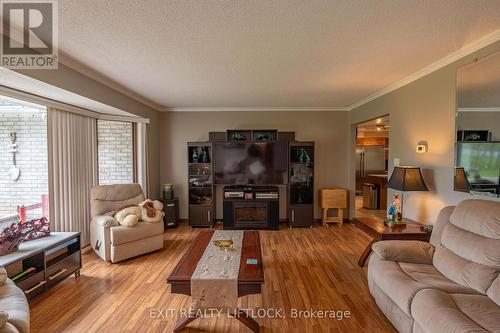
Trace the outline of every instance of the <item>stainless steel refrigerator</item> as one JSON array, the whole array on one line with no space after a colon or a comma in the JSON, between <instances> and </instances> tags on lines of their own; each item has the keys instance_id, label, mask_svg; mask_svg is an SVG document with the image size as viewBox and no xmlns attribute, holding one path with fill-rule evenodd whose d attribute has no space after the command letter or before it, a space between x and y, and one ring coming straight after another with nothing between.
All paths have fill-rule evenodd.
<instances>
[{"instance_id":1,"label":"stainless steel refrigerator","mask_svg":"<svg viewBox=\"0 0 500 333\"><path fill-rule=\"evenodd\" d=\"M387 172L387 168L385 156L385 147L357 147L356 152L356 195L363 195L363 185L365 177L369 174L381 174Z\"/></svg>"}]
</instances>

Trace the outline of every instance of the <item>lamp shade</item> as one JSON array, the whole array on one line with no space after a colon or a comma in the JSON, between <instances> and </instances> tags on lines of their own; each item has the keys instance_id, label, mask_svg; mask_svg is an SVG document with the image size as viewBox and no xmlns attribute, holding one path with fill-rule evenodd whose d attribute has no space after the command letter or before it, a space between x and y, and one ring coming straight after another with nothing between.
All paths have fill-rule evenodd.
<instances>
[{"instance_id":1,"label":"lamp shade","mask_svg":"<svg viewBox=\"0 0 500 333\"><path fill-rule=\"evenodd\" d=\"M470 184L466 176L465 172L464 167L456 167L455 169L454 184L454 190L456 191L465 192L469 192L471 188Z\"/></svg>"},{"instance_id":2,"label":"lamp shade","mask_svg":"<svg viewBox=\"0 0 500 333\"><path fill-rule=\"evenodd\" d=\"M401 191L429 191L425 183L424 183L420 168L418 167L395 167L391 176L387 184L387 187L393 189Z\"/></svg>"}]
</instances>

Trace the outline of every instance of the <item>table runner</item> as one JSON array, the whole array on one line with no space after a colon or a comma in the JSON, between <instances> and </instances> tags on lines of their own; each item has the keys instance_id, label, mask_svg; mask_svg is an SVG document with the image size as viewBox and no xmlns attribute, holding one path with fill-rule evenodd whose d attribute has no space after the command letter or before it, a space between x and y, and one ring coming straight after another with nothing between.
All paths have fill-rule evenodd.
<instances>
[{"instance_id":1,"label":"table runner","mask_svg":"<svg viewBox=\"0 0 500 333\"><path fill-rule=\"evenodd\" d=\"M238 293L238 279L241 257L243 235L243 231L216 230L202 255L191 278L192 309L196 310L203 309L216 309L229 310L237 307ZM234 242L232 248L225 251L214 245L214 240L230 239Z\"/></svg>"}]
</instances>

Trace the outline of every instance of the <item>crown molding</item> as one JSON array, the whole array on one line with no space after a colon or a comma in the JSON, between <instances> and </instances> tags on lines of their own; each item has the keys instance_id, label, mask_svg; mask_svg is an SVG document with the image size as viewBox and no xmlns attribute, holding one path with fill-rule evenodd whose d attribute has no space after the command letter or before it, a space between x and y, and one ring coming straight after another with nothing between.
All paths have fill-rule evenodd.
<instances>
[{"instance_id":1,"label":"crown molding","mask_svg":"<svg viewBox=\"0 0 500 333\"><path fill-rule=\"evenodd\" d=\"M500 107L459 107L457 110L457 112L500 112Z\"/></svg>"},{"instance_id":2,"label":"crown molding","mask_svg":"<svg viewBox=\"0 0 500 333\"><path fill-rule=\"evenodd\" d=\"M487 35L476 41L471 43L431 64L399 81L362 99L359 101L350 105L347 109L352 110L378 98L411 83L436 71L474 52L490 45L500 40L500 29Z\"/></svg>"},{"instance_id":3,"label":"crown molding","mask_svg":"<svg viewBox=\"0 0 500 333\"><path fill-rule=\"evenodd\" d=\"M59 51L59 62L73 70L90 78L120 93L158 111L164 107L127 88L99 73L95 71L75 60L63 52Z\"/></svg>"},{"instance_id":4,"label":"crown molding","mask_svg":"<svg viewBox=\"0 0 500 333\"><path fill-rule=\"evenodd\" d=\"M346 108L342 107L174 107L170 108L163 108L159 111L174 112L273 112L277 111L292 112L300 112L304 111L313 112L328 112L337 111L335 112L350 111Z\"/></svg>"}]
</instances>

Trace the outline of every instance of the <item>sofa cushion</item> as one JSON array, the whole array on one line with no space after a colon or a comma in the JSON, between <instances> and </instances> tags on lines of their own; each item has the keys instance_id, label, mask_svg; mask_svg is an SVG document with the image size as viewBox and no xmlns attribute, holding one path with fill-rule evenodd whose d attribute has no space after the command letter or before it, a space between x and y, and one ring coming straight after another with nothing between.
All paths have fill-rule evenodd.
<instances>
[{"instance_id":1,"label":"sofa cushion","mask_svg":"<svg viewBox=\"0 0 500 333\"><path fill-rule=\"evenodd\" d=\"M412 328L414 321L412 317L401 310L382 290L376 286L374 286L372 291L371 291L377 305L380 309L386 316L399 333L412 333Z\"/></svg>"},{"instance_id":2,"label":"sofa cushion","mask_svg":"<svg viewBox=\"0 0 500 333\"><path fill-rule=\"evenodd\" d=\"M418 291L427 287L426 284L418 282L402 271L398 263L393 261L387 261L381 260L377 254L374 254L370 260L369 267L369 274L373 279L374 284L379 288L407 315L411 316L410 307L413 297Z\"/></svg>"},{"instance_id":3,"label":"sofa cushion","mask_svg":"<svg viewBox=\"0 0 500 333\"><path fill-rule=\"evenodd\" d=\"M449 224L450 220L450 217L454 210L455 206L447 206L442 209L441 210L436 220L436 222L433 227L429 242L433 245L436 246L440 244L441 244L441 237L444 227Z\"/></svg>"},{"instance_id":4,"label":"sofa cushion","mask_svg":"<svg viewBox=\"0 0 500 333\"><path fill-rule=\"evenodd\" d=\"M4 311L0 311L0 328L3 328L6 324L9 317L8 313Z\"/></svg>"},{"instance_id":5,"label":"sofa cushion","mask_svg":"<svg viewBox=\"0 0 500 333\"><path fill-rule=\"evenodd\" d=\"M498 202L485 200L464 200L457 205L450 217L450 222L454 225L460 228L484 237L499 240L500 238L500 205Z\"/></svg>"},{"instance_id":6,"label":"sofa cushion","mask_svg":"<svg viewBox=\"0 0 500 333\"><path fill-rule=\"evenodd\" d=\"M498 272L496 269L467 260L457 255L440 244L436 249L433 259L433 264L437 269L438 271L451 280L463 286L472 288L481 293L485 294L488 289L491 285L494 279L498 276Z\"/></svg>"},{"instance_id":7,"label":"sofa cushion","mask_svg":"<svg viewBox=\"0 0 500 333\"><path fill-rule=\"evenodd\" d=\"M473 289L458 284L450 280L440 273L434 266L430 265L423 264L405 263L399 263L402 270L406 274L416 281L424 284L428 287L440 290L449 293L479 294Z\"/></svg>"},{"instance_id":8,"label":"sofa cushion","mask_svg":"<svg viewBox=\"0 0 500 333\"><path fill-rule=\"evenodd\" d=\"M115 185L108 185L94 186L91 191L91 216L102 215L125 205L132 204L137 205L145 199L141 186L138 184L119 184Z\"/></svg>"},{"instance_id":9,"label":"sofa cushion","mask_svg":"<svg viewBox=\"0 0 500 333\"><path fill-rule=\"evenodd\" d=\"M411 304L414 296L421 290L429 288L435 288L450 293L479 294L475 290L460 285L448 279L444 276L435 268L431 265L408 263L399 263L392 261L384 261L375 253L370 260L369 267L369 274L374 284L384 292L396 304L408 315L411 315L410 310Z\"/></svg>"},{"instance_id":10,"label":"sofa cushion","mask_svg":"<svg viewBox=\"0 0 500 333\"><path fill-rule=\"evenodd\" d=\"M457 255L470 261L494 268L500 271L500 240L484 237L460 228L452 224L447 224L443 231L441 241L442 245Z\"/></svg>"},{"instance_id":11,"label":"sofa cushion","mask_svg":"<svg viewBox=\"0 0 500 333\"><path fill-rule=\"evenodd\" d=\"M24 294L10 279L7 279L4 285L0 286L0 311L4 311L8 313L9 317L8 322L15 326L20 332L29 332L29 308L28 303Z\"/></svg>"},{"instance_id":12,"label":"sofa cushion","mask_svg":"<svg viewBox=\"0 0 500 333\"><path fill-rule=\"evenodd\" d=\"M111 242L114 245L118 245L158 235L163 233L164 227L163 223L153 223L141 222L132 227L118 226L110 228Z\"/></svg>"},{"instance_id":13,"label":"sofa cushion","mask_svg":"<svg viewBox=\"0 0 500 333\"><path fill-rule=\"evenodd\" d=\"M490 287L487 291L486 295L499 306L500 306L500 275L498 275L496 279L493 282Z\"/></svg>"},{"instance_id":14,"label":"sofa cushion","mask_svg":"<svg viewBox=\"0 0 500 333\"><path fill-rule=\"evenodd\" d=\"M411 307L411 313L416 323L426 332L440 332L444 333L465 332L500 332L500 308L487 297L482 295L448 294L439 290L433 289L426 289L418 292L414 298Z\"/></svg>"},{"instance_id":15,"label":"sofa cushion","mask_svg":"<svg viewBox=\"0 0 500 333\"><path fill-rule=\"evenodd\" d=\"M0 286L4 284L7 278L7 272L4 266L0 266Z\"/></svg>"}]
</instances>

